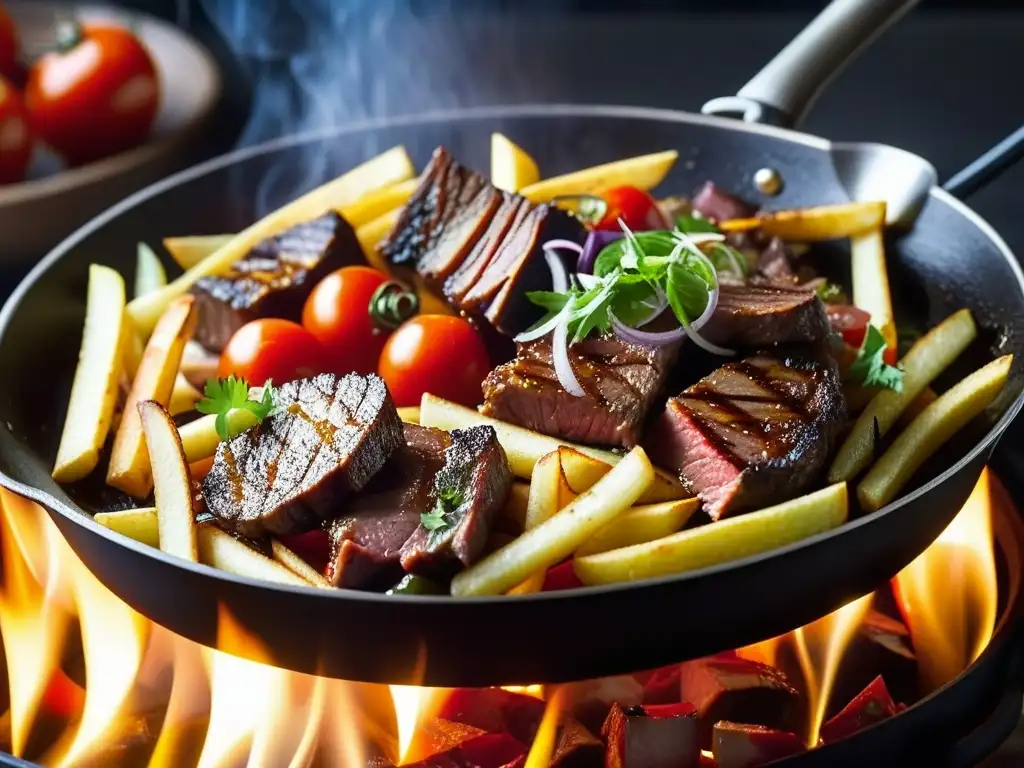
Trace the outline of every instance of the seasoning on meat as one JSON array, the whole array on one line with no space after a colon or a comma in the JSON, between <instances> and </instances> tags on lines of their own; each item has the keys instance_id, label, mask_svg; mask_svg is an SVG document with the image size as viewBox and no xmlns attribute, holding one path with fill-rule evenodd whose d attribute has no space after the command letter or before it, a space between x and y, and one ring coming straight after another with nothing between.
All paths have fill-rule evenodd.
<instances>
[{"instance_id":1,"label":"seasoning on meat","mask_svg":"<svg viewBox=\"0 0 1024 768\"><path fill-rule=\"evenodd\" d=\"M832 357L797 353L782 355L762 353L739 362L728 363L667 402L665 410L644 441L653 460L661 466L677 470L703 500L706 511L714 520L728 514L767 506L798 495L820 474L827 462L846 412L836 365Z\"/></svg>"},{"instance_id":2,"label":"seasoning on meat","mask_svg":"<svg viewBox=\"0 0 1024 768\"><path fill-rule=\"evenodd\" d=\"M729 347L757 347L776 344L816 342L826 339L831 331L824 304L814 291L788 285L760 284L738 285L721 283L718 304L714 313L701 331L702 335L712 342Z\"/></svg>"},{"instance_id":3,"label":"seasoning on meat","mask_svg":"<svg viewBox=\"0 0 1024 768\"><path fill-rule=\"evenodd\" d=\"M201 488L208 509L227 527L246 537L307 531L339 513L344 497L365 487L401 443L404 434L397 410L383 381L375 375L322 375L286 384L278 389L275 399L276 412L254 428L219 446L212 467Z\"/></svg>"},{"instance_id":4,"label":"seasoning on meat","mask_svg":"<svg viewBox=\"0 0 1024 768\"><path fill-rule=\"evenodd\" d=\"M581 397L572 396L561 387L554 370L550 336L518 345L517 358L493 370L484 381L485 402L482 411L486 415L572 442L630 448L636 445L647 413L664 384L668 369L676 357L678 345L656 348L630 344L611 334L603 334L572 345L569 354L577 378L586 393Z\"/></svg>"},{"instance_id":5,"label":"seasoning on meat","mask_svg":"<svg viewBox=\"0 0 1024 768\"><path fill-rule=\"evenodd\" d=\"M336 212L331 211L315 219L295 225L281 233L260 242L225 275L201 277L192 289L199 311L199 322L195 337L207 349L220 353L234 333L246 323L258 318L275 317L299 321L304 303L312 289L322 278L335 269L363 261L362 251L352 227Z\"/></svg>"}]
</instances>

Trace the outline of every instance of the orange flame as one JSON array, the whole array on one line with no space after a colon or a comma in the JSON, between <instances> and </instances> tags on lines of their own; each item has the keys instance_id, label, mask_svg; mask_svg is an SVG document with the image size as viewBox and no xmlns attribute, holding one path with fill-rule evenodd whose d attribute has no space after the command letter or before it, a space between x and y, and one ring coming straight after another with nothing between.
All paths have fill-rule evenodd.
<instances>
[{"instance_id":1,"label":"orange flame","mask_svg":"<svg viewBox=\"0 0 1024 768\"><path fill-rule=\"evenodd\" d=\"M990 641L996 621L998 590L992 531L990 474L986 468L963 508L933 544L895 578L894 588L917 654L919 672L925 692L933 691L957 675L978 657Z\"/></svg>"},{"instance_id":2,"label":"orange flame","mask_svg":"<svg viewBox=\"0 0 1024 768\"><path fill-rule=\"evenodd\" d=\"M523 768L546 768L550 765L557 743L558 731L562 714L566 707L566 687L561 687L556 689L547 702L544 713Z\"/></svg>"}]
</instances>

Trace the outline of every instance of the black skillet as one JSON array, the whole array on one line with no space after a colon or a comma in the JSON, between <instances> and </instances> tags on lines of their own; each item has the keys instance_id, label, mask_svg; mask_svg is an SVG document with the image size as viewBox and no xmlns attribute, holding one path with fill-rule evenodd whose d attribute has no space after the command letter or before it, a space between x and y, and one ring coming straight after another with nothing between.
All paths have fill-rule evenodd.
<instances>
[{"instance_id":1,"label":"black skillet","mask_svg":"<svg viewBox=\"0 0 1024 768\"><path fill-rule=\"evenodd\" d=\"M301 671L358 680L446 685L481 685L578 679L651 667L780 634L818 617L891 577L935 539L966 499L998 439L1021 406L1024 375L1019 361L991 418L971 425L919 478L917 487L886 508L826 534L762 556L678 577L610 587L509 598L467 599L408 597L276 586L189 564L110 532L82 512L100 503L84 489L62 489L49 479L81 335L88 263L106 263L132 278L136 241L156 243L164 236L235 231L256 216L253 191L270 177L286 186L307 188L391 145L404 144L421 165L439 143L472 167L487 168L490 132L499 129L530 150L549 174L646 152L678 147L682 157L661 189L687 193L709 178L742 195L757 197L753 176L762 168L774 168L784 182L780 194L760 202L775 208L809 206L885 194L898 212L920 212L911 231L888 246L901 318L929 326L966 305L984 329L981 339L949 375L956 378L999 353L1023 351L1024 277L1008 248L989 226L953 196L930 185L931 167L907 152L875 145L835 145L820 138L742 121L660 110L570 106L538 106L465 111L365 123L314 135L287 138L216 159L152 186L103 214L59 246L22 283L0 313L0 482L45 506L76 552L103 583L140 612L186 637L211 646L217 642L218 606L224 606L268 648L277 664ZM783 122L802 113L827 74L855 52L860 43L912 3L839 0L737 97L746 116ZM253 649L228 644L223 649L247 656Z\"/></svg>"}]
</instances>

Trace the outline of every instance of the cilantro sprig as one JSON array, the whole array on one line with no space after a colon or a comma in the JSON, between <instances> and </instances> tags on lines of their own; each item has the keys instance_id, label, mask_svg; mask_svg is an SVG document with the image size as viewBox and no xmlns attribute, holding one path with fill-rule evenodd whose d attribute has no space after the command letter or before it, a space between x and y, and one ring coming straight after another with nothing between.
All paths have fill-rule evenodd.
<instances>
[{"instance_id":1,"label":"cilantro sprig","mask_svg":"<svg viewBox=\"0 0 1024 768\"><path fill-rule=\"evenodd\" d=\"M442 488L439 493L437 501L431 510L421 513L421 523L427 530L432 532L444 530L451 526L450 514L462 504L462 496L457 488Z\"/></svg>"},{"instance_id":2,"label":"cilantro sprig","mask_svg":"<svg viewBox=\"0 0 1024 768\"><path fill-rule=\"evenodd\" d=\"M898 367L887 364L884 359L887 343L882 333L874 325L868 325L864 340L857 357L849 369L849 376L856 381L867 387L879 387L893 390L902 393L904 372Z\"/></svg>"},{"instance_id":3,"label":"cilantro sprig","mask_svg":"<svg viewBox=\"0 0 1024 768\"><path fill-rule=\"evenodd\" d=\"M257 400L249 399L250 389L246 381L231 375L224 379L209 379L204 386L204 397L195 405L198 411L205 414L216 414L215 427L219 437L226 441L232 437L228 428L227 417L229 412L234 409L244 409L255 415L259 423L273 413L275 407L273 402L274 390L271 381L267 381L263 387L261 399Z\"/></svg>"}]
</instances>

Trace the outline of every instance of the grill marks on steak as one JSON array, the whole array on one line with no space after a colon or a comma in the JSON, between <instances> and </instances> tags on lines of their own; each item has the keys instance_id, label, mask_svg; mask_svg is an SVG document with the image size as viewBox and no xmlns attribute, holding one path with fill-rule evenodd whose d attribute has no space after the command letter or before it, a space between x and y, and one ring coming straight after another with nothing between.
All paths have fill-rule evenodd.
<instances>
[{"instance_id":1,"label":"grill marks on steak","mask_svg":"<svg viewBox=\"0 0 1024 768\"><path fill-rule=\"evenodd\" d=\"M646 441L650 453L661 466L677 469L703 501L706 510L712 519L780 502L803 491L820 473L827 462L846 412L836 364L829 356L762 353L738 362L728 363L667 402L667 407Z\"/></svg>"},{"instance_id":2,"label":"grill marks on steak","mask_svg":"<svg viewBox=\"0 0 1024 768\"><path fill-rule=\"evenodd\" d=\"M758 347L776 344L806 343L823 341L831 332L824 304L815 292L791 285L763 284L738 285L722 283L720 287L718 307L700 333L714 343L730 346Z\"/></svg>"},{"instance_id":3,"label":"grill marks on steak","mask_svg":"<svg viewBox=\"0 0 1024 768\"><path fill-rule=\"evenodd\" d=\"M359 263L364 258L353 228L337 212L331 211L313 220L301 223L260 242L225 275L202 277L190 291L196 298L200 316L195 338L208 350L220 352L234 333L246 323L258 318L277 317L299 321L304 302L315 285L330 272L347 264Z\"/></svg>"},{"instance_id":4,"label":"grill marks on steak","mask_svg":"<svg viewBox=\"0 0 1024 768\"><path fill-rule=\"evenodd\" d=\"M541 310L526 299L525 291L551 289L550 272L540 247L550 239L563 238L582 243L587 231L574 216L548 204L535 204L518 195L498 190L483 176L457 163L446 150L438 147L422 176L420 186L410 199L389 237L379 247L384 257L394 266L413 268L441 291L455 308L470 315L483 316L499 331L511 336L525 329L540 316Z\"/></svg>"},{"instance_id":5,"label":"grill marks on steak","mask_svg":"<svg viewBox=\"0 0 1024 768\"><path fill-rule=\"evenodd\" d=\"M254 428L219 446L212 467L201 486L208 509L227 527L246 537L307 531L338 514L343 497L366 486L400 444L404 435L398 413L383 381L376 376L325 374L280 386L275 397L276 412Z\"/></svg>"},{"instance_id":6,"label":"grill marks on steak","mask_svg":"<svg viewBox=\"0 0 1024 768\"><path fill-rule=\"evenodd\" d=\"M572 442L630 448L637 444L646 414L664 385L668 369L677 354L678 345L654 348L626 343L610 333L571 345L569 353L577 378L586 393L582 398L566 393L559 383L553 365L550 336L518 345L517 358L493 370L484 381L484 414Z\"/></svg>"}]
</instances>

